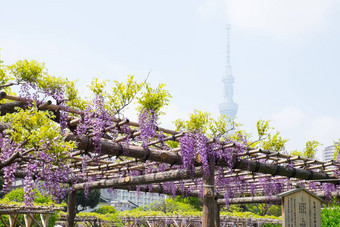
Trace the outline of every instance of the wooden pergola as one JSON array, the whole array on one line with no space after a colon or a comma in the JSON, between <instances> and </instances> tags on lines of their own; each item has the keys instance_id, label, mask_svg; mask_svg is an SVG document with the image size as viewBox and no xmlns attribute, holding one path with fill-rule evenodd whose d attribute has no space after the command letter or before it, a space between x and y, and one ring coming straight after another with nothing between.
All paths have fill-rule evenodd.
<instances>
[{"instance_id":1,"label":"wooden pergola","mask_svg":"<svg viewBox=\"0 0 340 227\"><path fill-rule=\"evenodd\" d=\"M31 207L28 209L23 205L10 205L0 204L0 220L2 224L6 227L11 227L18 226L29 227L33 226L46 227L48 226L48 222L51 215L55 214L58 210L62 210L64 208L57 207L39 206L35 206ZM18 215L24 215L24 223L23 223L19 220ZM8 216L9 224L7 224L3 217L4 216Z\"/></svg>"},{"instance_id":2,"label":"wooden pergola","mask_svg":"<svg viewBox=\"0 0 340 227\"><path fill-rule=\"evenodd\" d=\"M115 119L115 123L103 131L107 132L114 128L119 132L118 137L112 138L104 134L101 140L101 150L100 154L93 152L93 146L91 142L91 135L79 137L72 132L79 123L84 112L46 102L37 106L42 111L49 110L57 112L62 111L72 113L67 122L70 131L65 137L65 141L73 141L77 142L77 148L70 157L69 164L76 176L83 177L82 165L85 154L89 154L91 158L86 159L87 164L86 177L96 179L89 182L67 182L73 190L69 192L68 201L67 222L69 227L74 226L76 211L76 190L109 188L148 191L157 193L182 195L195 196L202 194L203 200L202 226L219 226L219 213L220 207L224 202L223 196L227 189L234 192L228 203L272 202L278 199L273 195L261 195L264 184L280 185L282 192L293 187L294 182L306 183L306 188L309 188L309 181L325 183L340 184L336 172L339 168L339 164L334 161L324 162L291 155L281 152L244 147L240 153L239 144L232 142L224 142L213 139L208 140L207 144L215 144L221 150L232 153L232 156L228 163L224 160L216 157L214 161L209 160L209 174L204 174L201 160L198 154L194 164L195 168L191 171L182 168L181 148L168 148L163 145L164 141L178 141L185 133L158 127L158 131L163 133L164 139L154 138L148 142L147 147L143 146L138 137L140 135L139 124L125 119ZM15 107L25 107L24 103L33 101L14 96L1 92L0 98L14 101L0 105L1 115L15 112ZM228 187L214 184L221 177L235 180ZM21 161L16 176L21 177L25 176L25 162ZM0 131L10 128L9 124L0 123ZM311 188L320 195L324 193L321 187ZM120 129L125 125L130 126L130 132L126 133ZM18 159L22 158L19 154L12 159ZM159 171L159 165L163 165L163 170ZM172 182L170 191L168 182ZM256 196L250 196L255 192ZM134 174L137 170L139 175ZM0 167L6 164L2 163Z\"/></svg>"}]
</instances>

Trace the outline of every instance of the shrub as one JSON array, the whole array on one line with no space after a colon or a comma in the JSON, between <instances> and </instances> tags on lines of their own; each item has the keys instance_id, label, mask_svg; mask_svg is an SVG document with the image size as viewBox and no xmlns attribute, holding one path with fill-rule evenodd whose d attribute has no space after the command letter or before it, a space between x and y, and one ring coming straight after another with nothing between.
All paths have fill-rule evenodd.
<instances>
[{"instance_id":1,"label":"shrub","mask_svg":"<svg viewBox=\"0 0 340 227\"><path fill-rule=\"evenodd\" d=\"M105 214L112 214L117 212L115 208L112 206L108 205L104 205L98 208L93 211L94 213Z\"/></svg>"},{"instance_id":2,"label":"shrub","mask_svg":"<svg viewBox=\"0 0 340 227\"><path fill-rule=\"evenodd\" d=\"M333 203L328 207L324 206L324 207L321 212L321 226L340 226L340 206L338 205L337 204L335 199Z\"/></svg>"},{"instance_id":3,"label":"shrub","mask_svg":"<svg viewBox=\"0 0 340 227\"><path fill-rule=\"evenodd\" d=\"M8 193L4 198L14 202L24 202L24 192L23 188L17 188ZM52 198L49 196L44 196L36 189L35 188L34 197L34 202L39 203L45 204L48 203L52 203Z\"/></svg>"}]
</instances>

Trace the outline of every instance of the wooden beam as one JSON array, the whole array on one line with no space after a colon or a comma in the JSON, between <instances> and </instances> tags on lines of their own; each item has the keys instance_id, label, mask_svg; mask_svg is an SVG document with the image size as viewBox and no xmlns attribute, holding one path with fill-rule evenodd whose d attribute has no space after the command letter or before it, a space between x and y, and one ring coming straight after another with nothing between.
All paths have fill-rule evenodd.
<instances>
[{"instance_id":1,"label":"wooden beam","mask_svg":"<svg viewBox=\"0 0 340 227\"><path fill-rule=\"evenodd\" d=\"M236 169L247 170L251 172L256 172L266 174L270 174L274 176L284 176L289 178L292 177L304 180L323 180L328 179L331 181L321 181L324 182L336 184L339 184L339 180L335 181L337 178L329 176L330 175L320 172L319 172L308 170L297 168L292 168L288 166L281 166L274 164L270 164L250 161L242 159L243 160L237 160L235 157L233 160L233 169ZM223 165L222 163L218 163L219 166Z\"/></svg>"},{"instance_id":2,"label":"wooden beam","mask_svg":"<svg viewBox=\"0 0 340 227\"><path fill-rule=\"evenodd\" d=\"M281 198L275 195L271 196L260 196L248 197L230 198L229 200L229 204L238 204L257 203L269 203L274 202L278 204L282 203L281 202ZM336 191L331 193L332 197L340 198L340 191ZM316 192L318 193L314 193L319 197L323 198L325 197L325 193L323 192ZM225 204L225 200L223 199L219 199L218 198L217 203L221 205Z\"/></svg>"},{"instance_id":3,"label":"wooden beam","mask_svg":"<svg viewBox=\"0 0 340 227\"><path fill-rule=\"evenodd\" d=\"M86 188L93 189L117 187L123 187L141 185L155 183L165 182L183 179L187 179L195 177L200 177L203 175L203 171L201 167L196 167L193 173L185 169L176 170L172 170L164 172L148 174L143 175L139 176L133 176L129 177L106 180L95 181L88 183L83 183L75 184L71 187L75 190L82 190Z\"/></svg>"},{"instance_id":4,"label":"wooden beam","mask_svg":"<svg viewBox=\"0 0 340 227\"><path fill-rule=\"evenodd\" d=\"M144 149L143 147L137 146L131 144L128 146L118 144L108 140L102 139L101 142L101 150L102 154L105 154L115 156L120 155L144 160L146 159L151 161L155 161L159 162L179 165L182 163L181 158L178 154L174 152L161 150L152 148ZM91 149L93 146L91 142L86 136L78 137L72 134L67 134L65 138L66 141L77 141L77 148L83 150L87 149Z\"/></svg>"},{"instance_id":5,"label":"wooden beam","mask_svg":"<svg viewBox=\"0 0 340 227\"><path fill-rule=\"evenodd\" d=\"M300 168L293 168L286 166L281 166L274 164L268 164L255 161L251 161L243 159L234 158L233 163L233 169L247 170L247 171L283 176L288 177L292 177L304 180L322 180L325 182L329 183L340 184L336 177L332 177L325 173L302 169ZM171 151L167 151L151 148L145 149L142 147L132 145L126 146L120 145L109 140L101 139L102 150L102 154L115 155L119 155L141 159L147 159L153 161L172 164L181 165L181 158L179 154ZM91 147L91 141L86 137L78 137L72 134L68 134L66 137L66 141L76 141L78 145L78 149L86 149ZM217 165L222 166L227 166L226 163L221 160L217 160ZM9 126L6 124L1 124L0 130ZM196 166L201 164L196 162ZM325 179L329 179L329 182L325 181Z\"/></svg>"},{"instance_id":6,"label":"wooden beam","mask_svg":"<svg viewBox=\"0 0 340 227\"><path fill-rule=\"evenodd\" d=\"M275 196L268 197L270 196L263 196L249 197L231 198L229 200L229 204L240 204L257 203L264 203L275 202L279 203L281 199L274 195ZM217 202L217 204L221 205L225 204L225 199L218 199Z\"/></svg>"},{"instance_id":7,"label":"wooden beam","mask_svg":"<svg viewBox=\"0 0 340 227\"><path fill-rule=\"evenodd\" d=\"M12 164L15 160L15 159L19 158L20 154L19 155L19 151L16 151L15 153L11 155L11 156L0 163L0 169L1 169Z\"/></svg>"},{"instance_id":8,"label":"wooden beam","mask_svg":"<svg viewBox=\"0 0 340 227\"><path fill-rule=\"evenodd\" d=\"M12 113L17 112L16 107L24 108L27 103L20 101L13 101L15 102L5 103L1 104L0 107L0 116L4 116L4 115Z\"/></svg>"},{"instance_id":9,"label":"wooden beam","mask_svg":"<svg viewBox=\"0 0 340 227\"><path fill-rule=\"evenodd\" d=\"M339 181L333 181L337 179L337 178L329 176L330 175L321 172L317 172L298 168L293 168L286 166L281 166L274 164L270 164L234 158L233 161L233 169L247 170L253 172L283 176L288 177L293 177L305 180L319 180L330 179L329 183L339 184ZM115 155L119 155L141 159L145 159L147 157L148 160L153 161L172 164L180 165L182 163L180 155L178 153L151 148L145 149L142 147L132 145L126 146L120 145L104 139L102 139L101 142L102 150L102 154ZM78 141L78 149L88 149L91 145L91 141L86 137L77 137L73 134L69 134L65 137L67 141ZM221 160L217 160L217 166L228 166L225 162ZM195 164L196 166L201 165L197 161Z\"/></svg>"}]
</instances>

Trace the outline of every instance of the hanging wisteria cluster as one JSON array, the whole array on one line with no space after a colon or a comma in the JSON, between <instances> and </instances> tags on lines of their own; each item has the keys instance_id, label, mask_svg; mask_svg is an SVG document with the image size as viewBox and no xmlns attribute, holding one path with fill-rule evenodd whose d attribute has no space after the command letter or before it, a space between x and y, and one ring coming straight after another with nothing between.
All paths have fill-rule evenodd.
<instances>
[{"instance_id":1,"label":"hanging wisteria cluster","mask_svg":"<svg viewBox=\"0 0 340 227\"><path fill-rule=\"evenodd\" d=\"M144 148L147 148L149 140L149 139L154 138L157 134L157 116L155 112L156 111L144 109L139 113L138 123L139 121L140 138L142 142Z\"/></svg>"},{"instance_id":2,"label":"hanging wisteria cluster","mask_svg":"<svg viewBox=\"0 0 340 227\"><path fill-rule=\"evenodd\" d=\"M1 147L0 159L1 163L11 158L16 152L20 152L21 148L15 143L7 136L2 134L0 134L0 149ZM4 167L4 183L3 188L4 192L8 192L11 188L15 179L15 174L17 167L17 163L12 163L9 165Z\"/></svg>"},{"instance_id":3,"label":"hanging wisteria cluster","mask_svg":"<svg viewBox=\"0 0 340 227\"><path fill-rule=\"evenodd\" d=\"M101 147L101 143L100 141L105 132L114 138L117 136L117 129L114 128L107 131L105 131L106 128L114 124L113 117L104 107L104 100L102 96L97 95L91 103L85 109L83 117L81 118L80 122L77 126L76 133L79 136L88 136L90 135L93 148L96 153L100 155Z\"/></svg>"}]
</instances>

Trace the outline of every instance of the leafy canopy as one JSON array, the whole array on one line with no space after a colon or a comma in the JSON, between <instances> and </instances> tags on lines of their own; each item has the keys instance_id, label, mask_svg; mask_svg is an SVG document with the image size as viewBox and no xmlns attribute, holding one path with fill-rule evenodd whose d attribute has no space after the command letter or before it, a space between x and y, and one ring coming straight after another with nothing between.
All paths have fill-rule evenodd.
<instances>
[{"instance_id":1,"label":"leafy canopy","mask_svg":"<svg viewBox=\"0 0 340 227\"><path fill-rule=\"evenodd\" d=\"M214 137L218 137L222 139L222 140L227 138L230 139L236 131L240 132L238 127L242 126L231 118L227 117L223 115L218 116L216 119L212 117L210 113L195 109L193 113L190 114L188 120L178 119L174 122L176 127L176 130L181 131L193 132L197 132L206 134L210 138Z\"/></svg>"},{"instance_id":2,"label":"leafy canopy","mask_svg":"<svg viewBox=\"0 0 340 227\"><path fill-rule=\"evenodd\" d=\"M313 140L312 141L308 141L306 142L306 146L303 152L303 156L307 158L315 158L316 153L317 149L317 147L321 144L317 141Z\"/></svg>"},{"instance_id":3,"label":"leafy canopy","mask_svg":"<svg viewBox=\"0 0 340 227\"><path fill-rule=\"evenodd\" d=\"M46 75L44 64L40 64L39 62L32 60L33 61L23 60L24 61L18 60L15 64L8 66L8 70L10 74L14 79L16 83L29 82L37 82L45 73Z\"/></svg>"},{"instance_id":4,"label":"leafy canopy","mask_svg":"<svg viewBox=\"0 0 340 227\"><path fill-rule=\"evenodd\" d=\"M61 91L63 91L65 96L64 99L69 107L71 107L83 109L86 105L86 101L81 98L75 86L75 81L71 81L65 78L57 77L49 75L47 70L44 64L38 62L33 60L30 61L26 60L20 60L15 63L7 66L0 64L0 85L7 93L11 93L10 87L14 85L21 85L27 83L37 86L39 94L44 94L47 90L50 94L49 98L54 98Z\"/></svg>"},{"instance_id":5,"label":"leafy canopy","mask_svg":"<svg viewBox=\"0 0 340 227\"><path fill-rule=\"evenodd\" d=\"M10 115L7 115L0 117L0 122L6 122L11 124L11 128L5 132L10 135L13 141L19 144L20 143L25 142L23 146L27 149L31 149L32 148L37 149L39 148L48 141L51 141L50 146L46 148L48 153L56 155L59 159L66 159L69 151L75 148L76 145L75 142L66 142L60 133L60 128L58 124L51 120L55 117L50 112L46 111L39 111L36 107L32 107L25 110L18 108L16 112ZM34 152L33 155L39 155L39 152ZM53 164L58 165L58 162Z\"/></svg>"},{"instance_id":6,"label":"leafy canopy","mask_svg":"<svg viewBox=\"0 0 340 227\"><path fill-rule=\"evenodd\" d=\"M288 140L281 137L279 132L273 133L271 132L272 128L269 123L271 121L258 120L257 125L258 139L253 141L249 134L244 131L240 129L241 124L235 122L233 119L225 117L223 114L216 119L212 118L210 113L198 110L194 110L194 112L190 114L188 120L178 119L174 122L176 126L176 130L181 131L198 132L206 134L210 138L214 137L218 137L223 140L230 140L245 143L249 146L254 147L271 150L279 151L283 151ZM172 142L167 144L174 147Z\"/></svg>"},{"instance_id":7,"label":"leafy canopy","mask_svg":"<svg viewBox=\"0 0 340 227\"><path fill-rule=\"evenodd\" d=\"M314 140L310 141L307 141L305 147L302 151L295 150L290 152L290 154L296 156L300 156L306 158L314 159L317 151L317 149L320 144L318 141Z\"/></svg>"},{"instance_id":8,"label":"leafy canopy","mask_svg":"<svg viewBox=\"0 0 340 227\"><path fill-rule=\"evenodd\" d=\"M169 92L170 91L165 90L165 84L159 84L157 88L152 88L150 84L146 84L146 89L138 99L139 108L137 109L141 110L145 109L149 111L154 111L157 115L161 114L165 114L160 110L163 108L169 105L169 103L171 96Z\"/></svg>"},{"instance_id":9,"label":"leafy canopy","mask_svg":"<svg viewBox=\"0 0 340 227\"><path fill-rule=\"evenodd\" d=\"M165 84L159 84L157 88L152 88L150 84L145 82L139 82L135 80L133 75L129 75L125 83L116 81L113 81L113 85L110 90L106 88L109 82L108 80L101 81L96 78L91 82L90 89L94 95L98 95L103 97L105 102L104 107L110 112L119 116L125 108L129 105L136 99L138 104L138 110L140 111L146 109L146 110L155 112L158 115L163 113L161 110L168 105L171 97L170 93L165 88Z\"/></svg>"}]
</instances>

